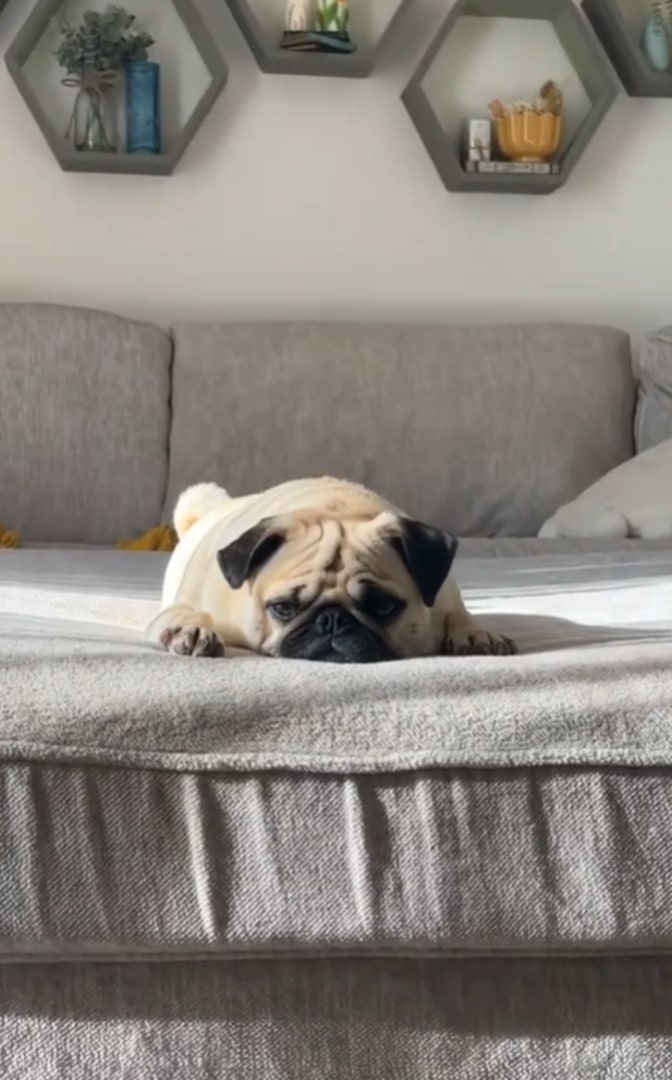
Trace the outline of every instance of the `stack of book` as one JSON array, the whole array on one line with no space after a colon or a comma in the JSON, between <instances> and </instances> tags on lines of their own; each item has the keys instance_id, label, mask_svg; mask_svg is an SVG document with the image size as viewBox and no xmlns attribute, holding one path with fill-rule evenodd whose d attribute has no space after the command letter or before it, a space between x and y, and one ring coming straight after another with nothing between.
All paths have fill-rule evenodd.
<instances>
[{"instance_id":1,"label":"stack of book","mask_svg":"<svg viewBox=\"0 0 672 1080\"><path fill-rule=\"evenodd\" d=\"M346 32L332 32L313 30L315 31L285 31L282 37L281 48L296 51L351 53L357 49Z\"/></svg>"},{"instance_id":2,"label":"stack of book","mask_svg":"<svg viewBox=\"0 0 672 1080\"><path fill-rule=\"evenodd\" d=\"M534 174L538 175L549 174L558 174L561 170L558 162L533 162L486 160L468 160L464 162L464 170L471 173L502 174Z\"/></svg>"}]
</instances>

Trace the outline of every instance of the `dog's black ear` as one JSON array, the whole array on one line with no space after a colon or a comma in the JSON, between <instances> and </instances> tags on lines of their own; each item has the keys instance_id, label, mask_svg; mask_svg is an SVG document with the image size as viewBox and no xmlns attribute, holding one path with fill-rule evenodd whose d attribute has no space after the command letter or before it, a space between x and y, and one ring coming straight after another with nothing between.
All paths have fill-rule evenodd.
<instances>
[{"instance_id":1,"label":"dog's black ear","mask_svg":"<svg viewBox=\"0 0 672 1080\"><path fill-rule=\"evenodd\" d=\"M451 568L459 543L457 539L433 527L411 519L401 518L400 523L400 533L392 538L393 547L401 557L417 586L425 606L430 607L434 604L437 595Z\"/></svg>"},{"instance_id":2,"label":"dog's black ear","mask_svg":"<svg viewBox=\"0 0 672 1080\"><path fill-rule=\"evenodd\" d=\"M246 580L265 563L266 563L285 541L285 534L272 518L266 518L248 530L230 544L218 551L217 562L228 584L234 589L240 588Z\"/></svg>"}]
</instances>

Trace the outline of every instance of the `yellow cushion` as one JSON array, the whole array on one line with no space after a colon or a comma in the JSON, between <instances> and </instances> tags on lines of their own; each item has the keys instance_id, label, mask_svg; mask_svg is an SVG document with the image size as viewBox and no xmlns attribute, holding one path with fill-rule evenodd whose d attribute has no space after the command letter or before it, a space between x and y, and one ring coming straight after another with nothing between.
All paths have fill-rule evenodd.
<instances>
[{"instance_id":1,"label":"yellow cushion","mask_svg":"<svg viewBox=\"0 0 672 1080\"><path fill-rule=\"evenodd\" d=\"M177 542L177 536L171 525L163 524L151 529L139 537L132 539L121 540L116 544L117 548L124 550L153 551L162 551L169 552L173 550ZM8 530L0 523L0 547L11 548L16 548L20 546L20 537L17 532Z\"/></svg>"},{"instance_id":2,"label":"yellow cushion","mask_svg":"<svg viewBox=\"0 0 672 1080\"><path fill-rule=\"evenodd\" d=\"M169 552L173 550L177 542L177 537L173 527L167 524L161 524L149 530L138 538L117 541L117 548L124 550L147 551L164 551Z\"/></svg>"},{"instance_id":3,"label":"yellow cushion","mask_svg":"<svg viewBox=\"0 0 672 1080\"><path fill-rule=\"evenodd\" d=\"M16 548L20 546L20 538L18 533L14 531L6 530L0 522L0 547L11 548Z\"/></svg>"}]
</instances>

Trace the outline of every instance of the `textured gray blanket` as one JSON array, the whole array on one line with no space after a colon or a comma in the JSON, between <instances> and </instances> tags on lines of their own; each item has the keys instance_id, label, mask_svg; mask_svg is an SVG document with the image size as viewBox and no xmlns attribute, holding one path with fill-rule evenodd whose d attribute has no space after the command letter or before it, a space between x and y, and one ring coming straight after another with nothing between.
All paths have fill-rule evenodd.
<instances>
[{"instance_id":1,"label":"textured gray blanket","mask_svg":"<svg viewBox=\"0 0 672 1080\"><path fill-rule=\"evenodd\" d=\"M636 546L595 553L555 546L556 555L528 542L525 556L494 559L486 548L473 558L465 544L455 569L469 606L518 639L523 654L512 658L441 658L358 667L341 667L243 657L197 661L165 655L144 642L142 629L156 609L164 557L106 551L12 551L0 553L0 758L61 761L82 760L196 770L284 769L332 772L398 771L425 766L566 763L672 764L672 551Z\"/></svg>"}]
</instances>

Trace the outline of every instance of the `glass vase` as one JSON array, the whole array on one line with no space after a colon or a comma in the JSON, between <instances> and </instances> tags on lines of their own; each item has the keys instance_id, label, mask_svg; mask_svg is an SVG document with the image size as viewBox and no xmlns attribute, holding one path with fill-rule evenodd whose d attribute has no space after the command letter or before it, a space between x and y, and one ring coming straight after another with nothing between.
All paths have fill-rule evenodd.
<instances>
[{"instance_id":1,"label":"glass vase","mask_svg":"<svg viewBox=\"0 0 672 1080\"><path fill-rule=\"evenodd\" d=\"M117 152L117 127L116 122L118 103L117 94L113 87L104 88L92 85L80 88L76 98L68 131L77 150L91 152Z\"/></svg>"},{"instance_id":2,"label":"glass vase","mask_svg":"<svg viewBox=\"0 0 672 1080\"><path fill-rule=\"evenodd\" d=\"M160 75L160 67L157 63L149 61L135 61L126 65L126 147L128 154L140 153L153 154L161 154Z\"/></svg>"},{"instance_id":3,"label":"glass vase","mask_svg":"<svg viewBox=\"0 0 672 1080\"><path fill-rule=\"evenodd\" d=\"M670 41L667 29L662 15L654 10L645 23L642 36L642 49L651 67L656 71L665 72L669 70L671 57L670 52Z\"/></svg>"}]
</instances>

